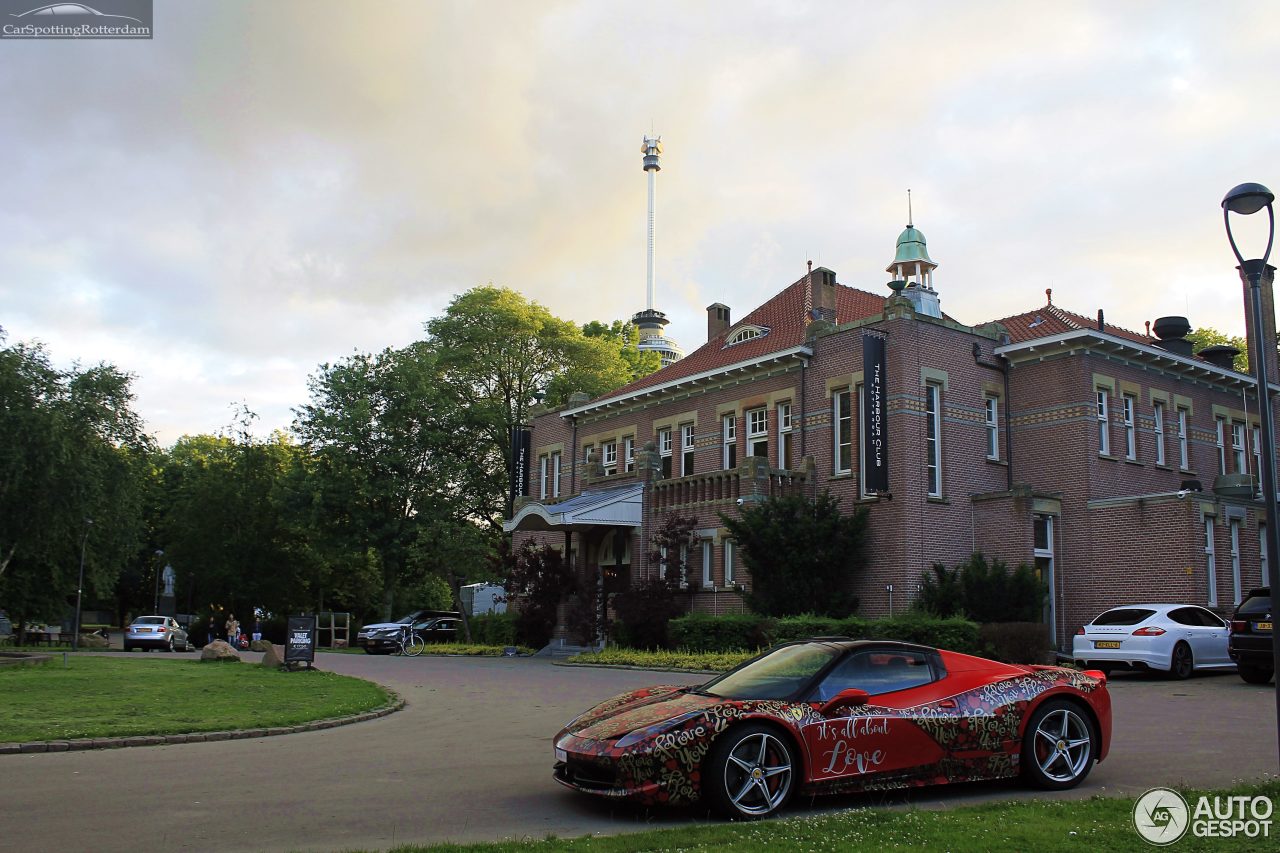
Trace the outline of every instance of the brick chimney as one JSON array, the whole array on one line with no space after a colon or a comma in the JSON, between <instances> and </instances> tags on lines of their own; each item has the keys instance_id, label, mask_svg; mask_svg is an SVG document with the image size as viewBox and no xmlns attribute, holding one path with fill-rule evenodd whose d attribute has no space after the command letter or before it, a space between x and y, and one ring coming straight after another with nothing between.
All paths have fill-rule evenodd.
<instances>
[{"instance_id":1,"label":"brick chimney","mask_svg":"<svg viewBox=\"0 0 1280 853\"><path fill-rule=\"evenodd\" d=\"M707 338L708 342L724 334L731 327L729 307L720 303L714 303L707 307Z\"/></svg>"},{"instance_id":2,"label":"brick chimney","mask_svg":"<svg viewBox=\"0 0 1280 853\"><path fill-rule=\"evenodd\" d=\"M1274 275L1276 268L1268 264L1265 268L1260 283L1260 292L1263 330L1260 338L1264 343L1263 349L1267 368L1269 382L1274 383L1280 378L1276 344L1276 326L1274 300ZM1251 367L1250 373L1256 373L1252 367L1258 363L1255 342L1258 338L1253 327L1254 321L1253 317L1251 288L1247 278L1241 269L1241 278L1243 285L1249 363Z\"/></svg>"},{"instance_id":3,"label":"brick chimney","mask_svg":"<svg viewBox=\"0 0 1280 853\"><path fill-rule=\"evenodd\" d=\"M810 289L810 303L812 307L812 319L836 323L836 272L824 267L818 267L810 272L808 285Z\"/></svg>"}]
</instances>

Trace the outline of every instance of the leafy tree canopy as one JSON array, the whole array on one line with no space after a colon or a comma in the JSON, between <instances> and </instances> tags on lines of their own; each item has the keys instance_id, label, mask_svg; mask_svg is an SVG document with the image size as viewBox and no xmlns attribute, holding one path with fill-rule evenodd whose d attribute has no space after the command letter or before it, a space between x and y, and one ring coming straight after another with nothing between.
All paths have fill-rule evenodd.
<instances>
[{"instance_id":1,"label":"leafy tree canopy","mask_svg":"<svg viewBox=\"0 0 1280 853\"><path fill-rule=\"evenodd\" d=\"M865 568L866 510L860 507L847 516L840 511L839 500L825 491L814 500L800 494L778 497L744 505L740 517L720 516L738 546L738 553L751 574L751 587L746 600L754 611L763 615L779 617L807 613L832 616L847 616L855 610L858 602L848 591L853 576Z\"/></svg>"},{"instance_id":2,"label":"leafy tree canopy","mask_svg":"<svg viewBox=\"0 0 1280 853\"><path fill-rule=\"evenodd\" d=\"M615 320L610 325L596 320L582 325L583 334L589 338L601 338L612 342L619 350L621 357L629 365L630 373L629 382L657 371L661 366L661 356L655 350L642 350L638 349L639 337L638 329L629 322Z\"/></svg>"},{"instance_id":3,"label":"leafy tree canopy","mask_svg":"<svg viewBox=\"0 0 1280 853\"><path fill-rule=\"evenodd\" d=\"M1233 360L1234 369L1241 372L1248 372L1249 368L1247 343L1243 337L1228 335L1212 328L1197 328L1185 337L1192 342L1194 353L1198 353L1202 350L1210 346L1225 344L1237 348L1240 352Z\"/></svg>"}]
</instances>

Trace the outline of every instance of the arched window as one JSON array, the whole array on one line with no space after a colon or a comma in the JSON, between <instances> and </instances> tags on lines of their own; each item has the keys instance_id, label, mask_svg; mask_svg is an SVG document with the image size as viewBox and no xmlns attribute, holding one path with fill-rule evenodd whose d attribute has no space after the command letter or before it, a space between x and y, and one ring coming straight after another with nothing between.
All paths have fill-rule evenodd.
<instances>
[{"instance_id":1,"label":"arched window","mask_svg":"<svg viewBox=\"0 0 1280 853\"><path fill-rule=\"evenodd\" d=\"M731 346L766 335L770 329L752 325L748 325L740 328L736 331L732 333L726 342L726 346Z\"/></svg>"}]
</instances>

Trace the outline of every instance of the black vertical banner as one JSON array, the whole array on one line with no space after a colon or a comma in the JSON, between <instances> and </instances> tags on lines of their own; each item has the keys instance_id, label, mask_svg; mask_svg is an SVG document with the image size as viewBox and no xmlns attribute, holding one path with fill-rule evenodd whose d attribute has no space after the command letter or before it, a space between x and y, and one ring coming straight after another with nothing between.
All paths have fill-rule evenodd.
<instances>
[{"instance_id":1,"label":"black vertical banner","mask_svg":"<svg viewBox=\"0 0 1280 853\"><path fill-rule=\"evenodd\" d=\"M510 502L513 506L516 499L527 495L530 473L531 429L525 426L513 426L511 430Z\"/></svg>"},{"instance_id":2,"label":"black vertical banner","mask_svg":"<svg viewBox=\"0 0 1280 853\"><path fill-rule=\"evenodd\" d=\"M865 487L868 492L885 492L889 491L888 463L886 350L884 338L865 334L862 339L864 384L861 405L861 414L863 438L863 472Z\"/></svg>"}]
</instances>

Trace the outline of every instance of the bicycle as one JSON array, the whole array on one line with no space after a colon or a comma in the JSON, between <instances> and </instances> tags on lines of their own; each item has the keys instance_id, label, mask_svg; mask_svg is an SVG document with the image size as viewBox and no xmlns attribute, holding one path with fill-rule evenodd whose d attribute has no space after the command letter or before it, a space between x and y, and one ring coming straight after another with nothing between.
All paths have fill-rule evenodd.
<instances>
[{"instance_id":1,"label":"bicycle","mask_svg":"<svg viewBox=\"0 0 1280 853\"><path fill-rule=\"evenodd\" d=\"M413 631L411 625L405 625L397 639L398 649L398 654L406 656L419 656L425 649L426 645L424 640Z\"/></svg>"}]
</instances>

